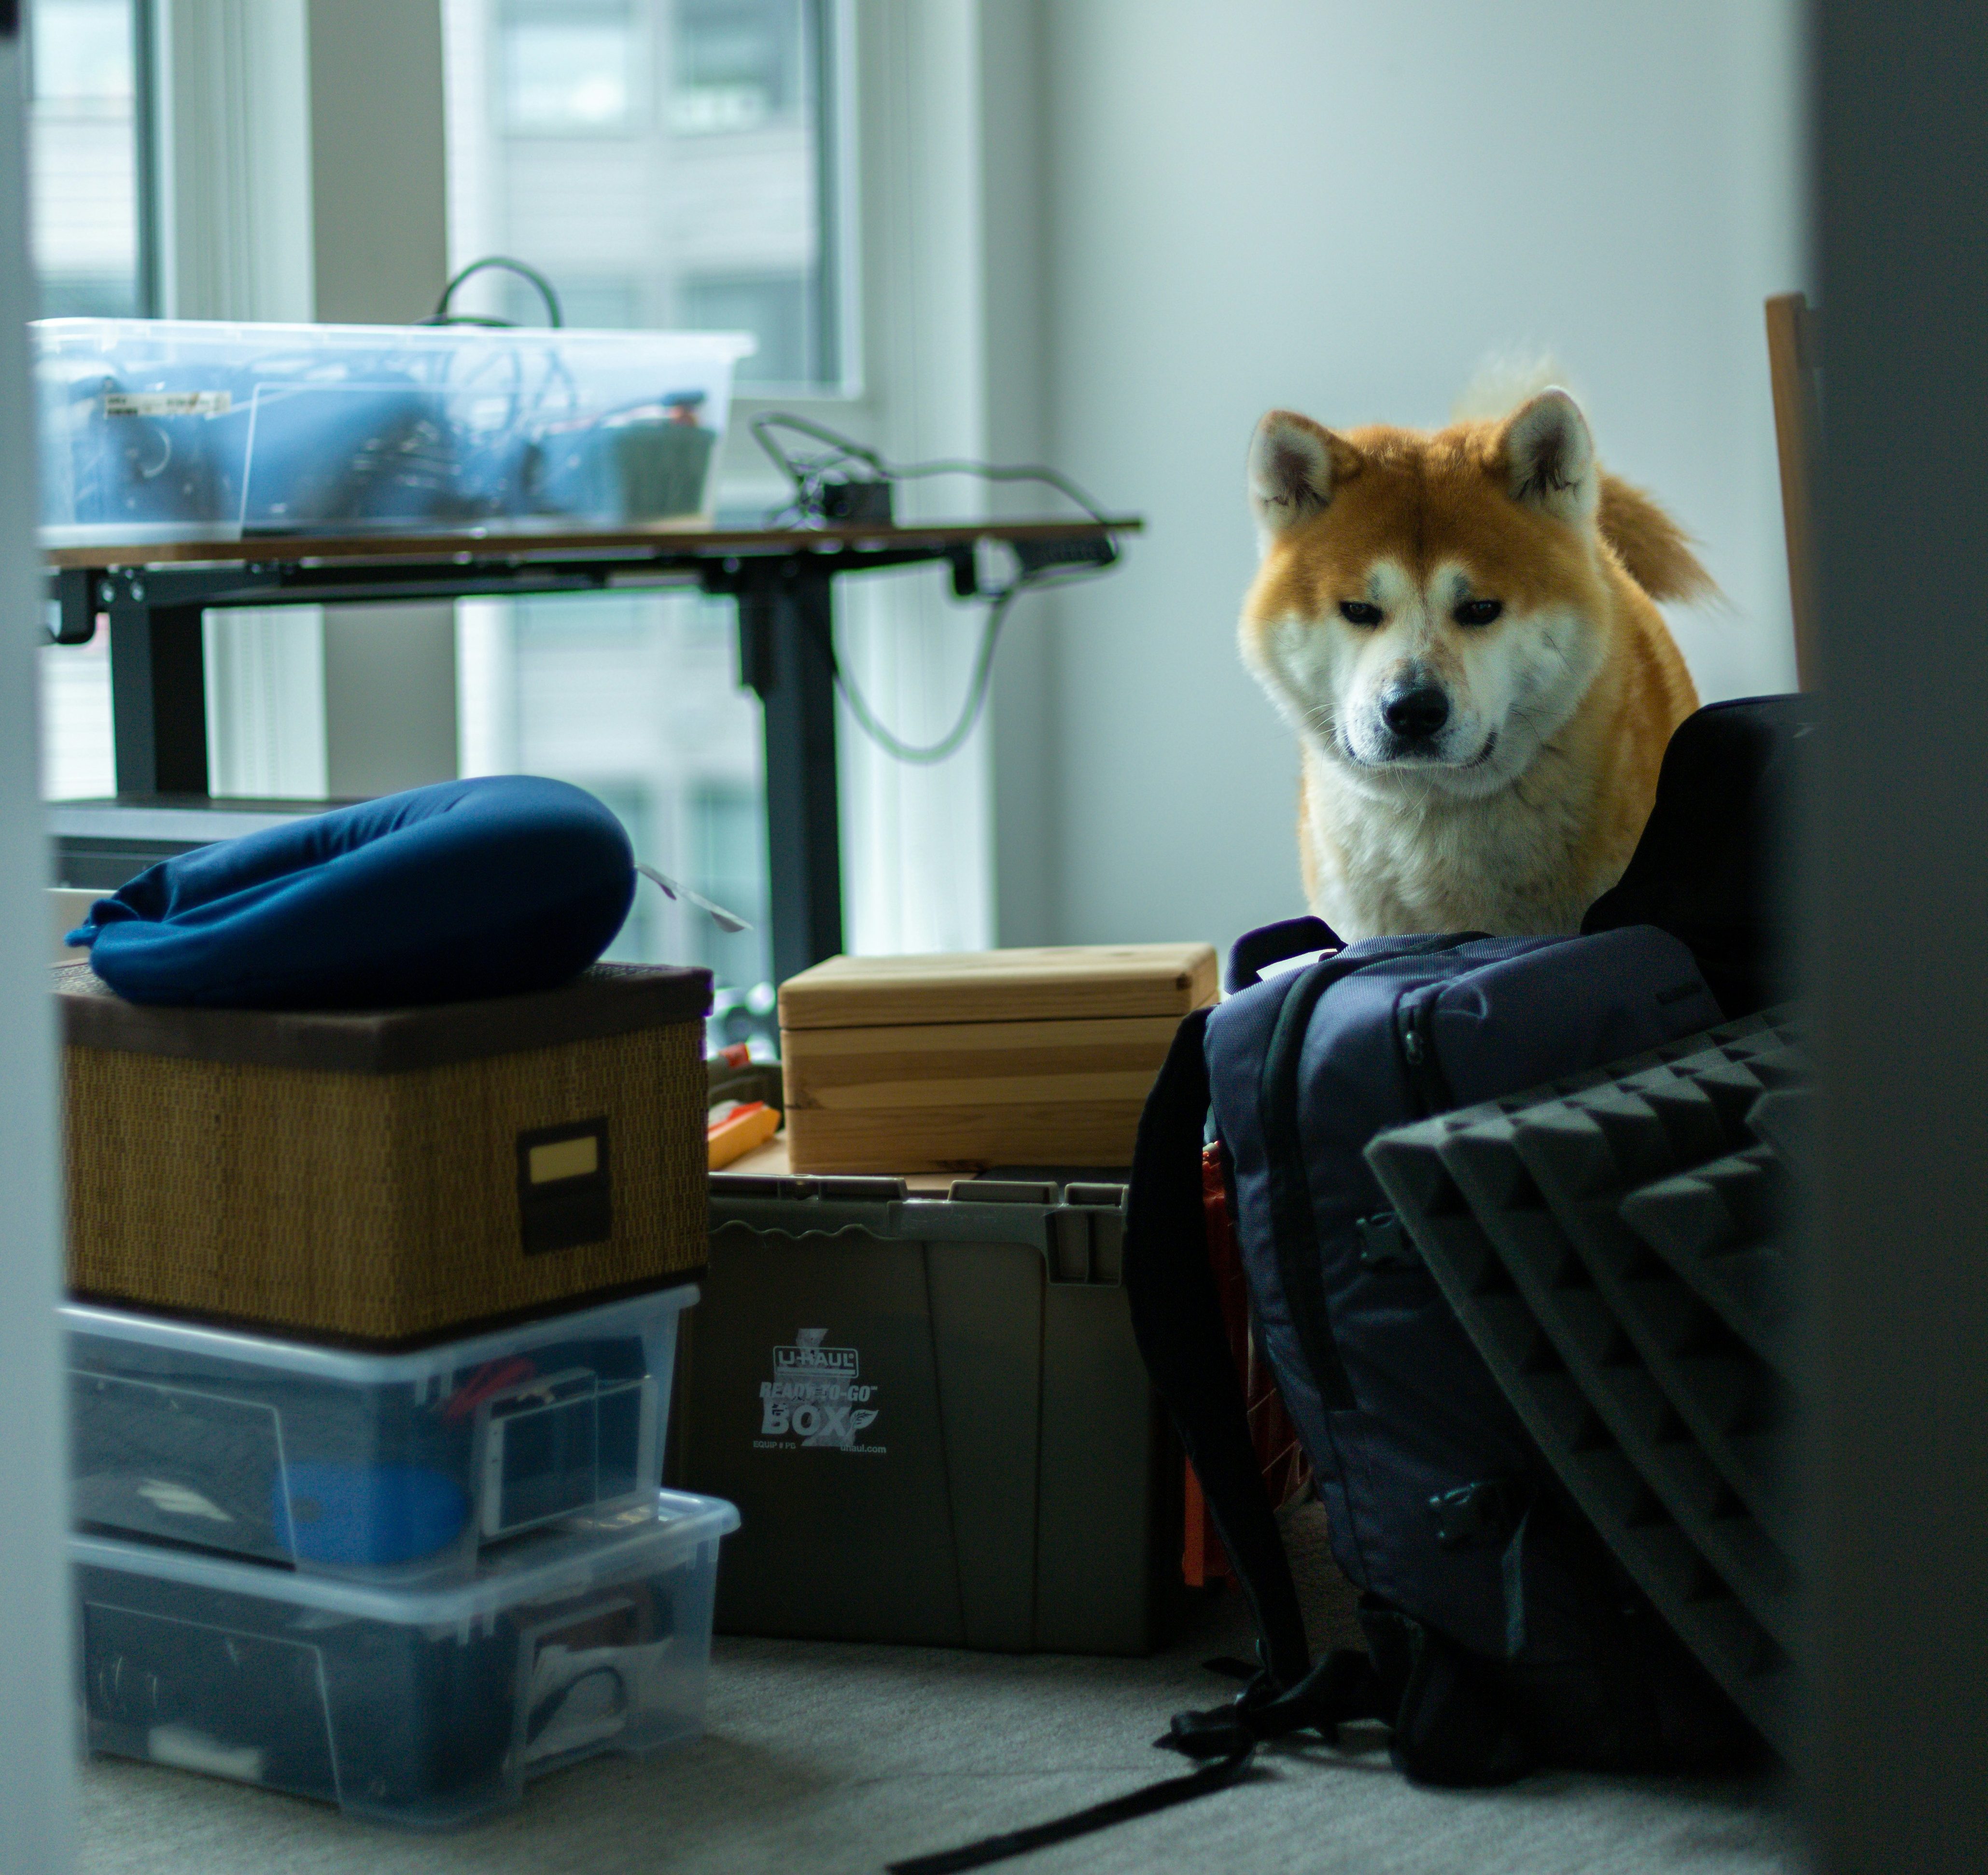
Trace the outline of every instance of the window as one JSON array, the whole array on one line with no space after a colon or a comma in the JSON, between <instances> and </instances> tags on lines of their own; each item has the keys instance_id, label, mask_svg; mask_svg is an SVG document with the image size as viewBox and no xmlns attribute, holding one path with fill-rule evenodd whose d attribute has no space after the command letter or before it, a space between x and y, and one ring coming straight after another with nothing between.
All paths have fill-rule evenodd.
<instances>
[{"instance_id":1,"label":"window","mask_svg":"<svg viewBox=\"0 0 1988 1875\"><path fill-rule=\"evenodd\" d=\"M137 316L150 309L137 108L138 23L133 0L32 0L25 12L32 249L44 316Z\"/></svg>"},{"instance_id":2,"label":"window","mask_svg":"<svg viewBox=\"0 0 1988 1875\"><path fill-rule=\"evenodd\" d=\"M806 276L798 272L752 276L687 278L681 289L681 323L688 327L716 330L750 330L759 340L757 352L741 361L736 375L740 383L791 384L804 381L810 375L809 362L814 354L813 311Z\"/></svg>"},{"instance_id":3,"label":"window","mask_svg":"<svg viewBox=\"0 0 1988 1875\"><path fill-rule=\"evenodd\" d=\"M573 134L627 132L635 125L643 103L644 35L631 0L504 0L499 32L503 123L510 133Z\"/></svg>"},{"instance_id":4,"label":"window","mask_svg":"<svg viewBox=\"0 0 1988 1875\"><path fill-rule=\"evenodd\" d=\"M133 0L31 0L24 13L32 251L43 316L134 316L150 312L150 258L137 101L140 25ZM49 647L42 650L42 789L48 797L69 798L109 794L113 785L108 650L101 634L85 647Z\"/></svg>"},{"instance_id":5,"label":"window","mask_svg":"<svg viewBox=\"0 0 1988 1875\"><path fill-rule=\"evenodd\" d=\"M464 774L525 772L567 779L605 800L623 820L640 858L749 921L751 931L722 934L705 914L643 883L610 958L704 965L713 970L718 988L712 1030L714 1045L758 1038L770 1046L773 1035L759 704L738 684L735 616L732 603L688 593L464 602L458 606L458 741Z\"/></svg>"},{"instance_id":6,"label":"window","mask_svg":"<svg viewBox=\"0 0 1988 1875\"><path fill-rule=\"evenodd\" d=\"M670 126L679 136L754 130L773 119L794 113L801 103L804 41L800 0L677 0L670 109Z\"/></svg>"},{"instance_id":7,"label":"window","mask_svg":"<svg viewBox=\"0 0 1988 1875\"><path fill-rule=\"evenodd\" d=\"M762 798L759 789L716 782L695 787L685 797L685 882L705 897L737 914L755 928L746 933L723 933L708 918L694 921L688 959L711 968L716 985L712 1020L715 1042L720 1046L760 1039L772 1046L777 1040L766 933L769 907L765 863L766 836Z\"/></svg>"},{"instance_id":8,"label":"window","mask_svg":"<svg viewBox=\"0 0 1988 1875\"><path fill-rule=\"evenodd\" d=\"M641 326L642 282L635 279L568 275L557 286L563 322L570 327L624 329ZM502 316L519 326L543 325L546 316L544 300L533 284L518 275L504 275L502 293Z\"/></svg>"},{"instance_id":9,"label":"window","mask_svg":"<svg viewBox=\"0 0 1988 1875\"><path fill-rule=\"evenodd\" d=\"M549 275L570 325L749 329L760 347L740 373L746 383L803 387L838 385L844 373L833 346L823 148L821 0L445 0L452 261L458 266L489 252L516 255ZM738 681L735 613L730 602L673 593L468 603L458 606L459 743L465 773L525 770L572 780L607 801L624 820L642 859L752 922L752 931L731 935L645 883L611 956L705 965L717 980L712 1042L773 1039L759 706ZM545 315L528 284L493 272L468 283L460 306L536 324Z\"/></svg>"},{"instance_id":10,"label":"window","mask_svg":"<svg viewBox=\"0 0 1988 1875\"><path fill-rule=\"evenodd\" d=\"M837 343L833 238L824 75L831 49L823 33L833 0L445 0L452 254L457 265L492 253L512 255L544 271L561 295L569 324L750 329L761 346L742 374L747 382L796 389L839 387L845 375ZM537 320L543 316L529 295L495 273L471 282L458 300L462 309Z\"/></svg>"}]
</instances>

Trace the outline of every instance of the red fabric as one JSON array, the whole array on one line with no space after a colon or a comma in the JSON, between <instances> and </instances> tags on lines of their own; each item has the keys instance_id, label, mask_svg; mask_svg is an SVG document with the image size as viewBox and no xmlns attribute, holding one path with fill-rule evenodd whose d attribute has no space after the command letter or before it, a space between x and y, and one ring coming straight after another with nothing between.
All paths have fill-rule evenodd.
<instances>
[{"instance_id":1,"label":"red fabric","mask_svg":"<svg viewBox=\"0 0 1988 1875\"><path fill-rule=\"evenodd\" d=\"M1202 1164L1203 1208L1208 1252L1232 1354L1242 1386L1253 1445L1273 1505L1281 1508L1300 1493L1310 1479L1309 1466L1266 1362L1263 1360L1252 1331L1247 1289L1235 1226L1235 1208L1221 1147L1211 1144L1204 1150ZM1183 1570L1189 1586L1201 1586L1212 1576L1232 1575L1191 1466L1188 1467Z\"/></svg>"}]
</instances>

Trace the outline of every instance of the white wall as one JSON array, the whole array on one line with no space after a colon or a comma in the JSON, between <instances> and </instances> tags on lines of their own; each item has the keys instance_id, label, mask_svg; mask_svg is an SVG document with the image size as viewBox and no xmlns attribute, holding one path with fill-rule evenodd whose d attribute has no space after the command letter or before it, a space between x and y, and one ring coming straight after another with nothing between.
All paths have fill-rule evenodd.
<instances>
[{"instance_id":1,"label":"white wall","mask_svg":"<svg viewBox=\"0 0 1988 1875\"><path fill-rule=\"evenodd\" d=\"M1052 457L1111 505L1144 513L1151 527L1118 576L1060 600L1038 714L1009 688L998 729L1008 759L1054 776L1053 802L1026 840L1002 829L1003 941L1229 938L1252 924L1300 910L1293 827L1297 762L1292 741L1237 662L1233 623L1255 552L1242 495L1244 445L1256 416L1280 404L1333 423L1439 424L1485 353L1521 346L1550 350L1587 403L1604 460L1666 501L1698 539L1731 609L1675 617L1674 626L1706 698L1790 688L1793 662L1760 301L1803 280L1796 145L1798 59L1794 0L1510 0L1495 8L1477 0L1089 0L1042 7L1048 437Z\"/></svg>"}]
</instances>

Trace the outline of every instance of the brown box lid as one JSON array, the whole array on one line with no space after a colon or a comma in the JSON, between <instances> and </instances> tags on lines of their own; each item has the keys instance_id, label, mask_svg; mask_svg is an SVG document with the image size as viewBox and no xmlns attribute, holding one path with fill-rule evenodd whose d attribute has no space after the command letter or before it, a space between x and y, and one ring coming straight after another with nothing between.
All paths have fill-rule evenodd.
<instances>
[{"instance_id":1,"label":"brown box lid","mask_svg":"<svg viewBox=\"0 0 1988 1875\"><path fill-rule=\"evenodd\" d=\"M558 988L518 996L380 1011L299 1012L155 1006L131 1002L117 995L85 962L58 966L52 971L66 1042L73 1046L215 1062L365 1074L381 1074L429 1068L702 1019L712 1005L712 974L703 968L598 964Z\"/></svg>"},{"instance_id":2,"label":"brown box lid","mask_svg":"<svg viewBox=\"0 0 1988 1875\"><path fill-rule=\"evenodd\" d=\"M789 978L779 992L780 1023L788 1031L881 1025L1182 1015L1212 1000L1219 987L1215 951L1208 943L1043 947L893 957L835 957Z\"/></svg>"}]
</instances>

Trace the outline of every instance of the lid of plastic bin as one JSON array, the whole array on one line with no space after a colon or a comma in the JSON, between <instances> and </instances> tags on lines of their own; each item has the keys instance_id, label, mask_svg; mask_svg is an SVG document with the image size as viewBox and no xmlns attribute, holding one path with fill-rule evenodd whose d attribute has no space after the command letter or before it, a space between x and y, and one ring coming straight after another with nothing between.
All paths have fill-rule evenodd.
<instances>
[{"instance_id":1,"label":"lid of plastic bin","mask_svg":"<svg viewBox=\"0 0 1988 1875\"><path fill-rule=\"evenodd\" d=\"M475 1578L445 1583L374 1582L303 1573L193 1551L74 1533L66 1541L70 1563L172 1581L198 1589L257 1597L340 1617L436 1629L483 1618L523 1604L553 1601L666 1567L698 1545L734 1532L741 1522L735 1506L722 1499L661 1490L650 1502L583 1514L516 1539L485 1559Z\"/></svg>"},{"instance_id":2,"label":"lid of plastic bin","mask_svg":"<svg viewBox=\"0 0 1988 1875\"><path fill-rule=\"evenodd\" d=\"M52 970L66 1042L72 1046L203 1061L363 1074L383 1074L439 1066L702 1019L710 1006L710 972L702 968L597 964L558 988L513 996L380 1011L296 1012L140 1005L120 998L83 961Z\"/></svg>"},{"instance_id":3,"label":"lid of plastic bin","mask_svg":"<svg viewBox=\"0 0 1988 1875\"><path fill-rule=\"evenodd\" d=\"M309 1381L362 1389L443 1385L453 1394L462 1376L560 1342L636 1336L648 1340L674 1336L676 1319L700 1299L695 1282L678 1282L637 1295L572 1307L556 1303L555 1312L496 1328L456 1333L413 1347L345 1346L217 1323L152 1314L92 1300L68 1299L56 1306L57 1321L66 1334L83 1340L134 1344L186 1363L232 1363L268 1369L292 1382Z\"/></svg>"},{"instance_id":4,"label":"lid of plastic bin","mask_svg":"<svg viewBox=\"0 0 1988 1875\"><path fill-rule=\"evenodd\" d=\"M780 1023L785 1030L968 1022L1182 1015L1215 999L1219 984L1215 951L1205 942L1035 948L908 956L833 958L789 978L779 989Z\"/></svg>"}]
</instances>

